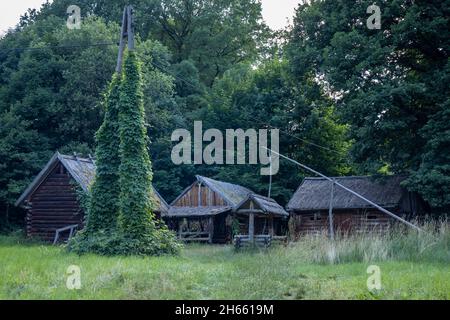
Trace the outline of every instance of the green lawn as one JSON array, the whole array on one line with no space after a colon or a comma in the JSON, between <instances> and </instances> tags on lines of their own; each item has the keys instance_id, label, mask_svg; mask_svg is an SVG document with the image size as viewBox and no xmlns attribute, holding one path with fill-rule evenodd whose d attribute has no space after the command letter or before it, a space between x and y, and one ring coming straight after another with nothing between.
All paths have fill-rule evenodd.
<instances>
[{"instance_id":1,"label":"green lawn","mask_svg":"<svg viewBox=\"0 0 450 320\"><path fill-rule=\"evenodd\" d=\"M301 253L302 247L297 245L287 247L276 247L266 251L236 253L231 246L186 246L179 257L166 256L150 258L130 257L103 257L91 255L79 257L69 253L63 248L18 242L13 238L0 237L0 299L450 299L450 271L448 262L376 261L332 264L310 262ZM381 269L382 290L377 294L371 294L366 287L367 276L366 269L370 264L377 264ZM71 265L78 265L81 269L82 288L78 290L67 290L66 285L66 270Z\"/></svg>"}]
</instances>

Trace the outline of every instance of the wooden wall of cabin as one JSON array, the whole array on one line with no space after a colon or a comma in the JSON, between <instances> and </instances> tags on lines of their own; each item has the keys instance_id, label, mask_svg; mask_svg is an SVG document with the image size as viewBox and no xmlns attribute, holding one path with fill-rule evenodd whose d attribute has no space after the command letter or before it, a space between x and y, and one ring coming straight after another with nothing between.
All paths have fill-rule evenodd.
<instances>
[{"instance_id":1,"label":"wooden wall of cabin","mask_svg":"<svg viewBox=\"0 0 450 320\"><path fill-rule=\"evenodd\" d=\"M181 207L216 206L225 206L227 205L221 196L206 186L202 185L200 191L200 198L199 195L199 185L196 183L179 199L172 206Z\"/></svg>"},{"instance_id":2,"label":"wooden wall of cabin","mask_svg":"<svg viewBox=\"0 0 450 320\"><path fill-rule=\"evenodd\" d=\"M57 229L71 225L78 224L80 230L83 226L83 212L79 205L76 191L73 186L71 178L64 167L59 163L32 195L29 200L31 207L28 212L26 223L28 236L36 237L46 241L53 241ZM64 233L61 238L68 237Z\"/></svg>"},{"instance_id":3,"label":"wooden wall of cabin","mask_svg":"<svg viewBox=\"0 0 450 320\"><path fill-rule=\"evenodd\" d=\"M348 233L374 232L384 232L393 223L393 219L380 211L372 210L354 209L356 210L337 210L333 211L333 224L335 232L343 234ZM328 234L329 227L328 212L324 210L322 211L296 213L292 214L290 224L294 232L294 237L306 234Z\"/></svg>"}]
</instances>

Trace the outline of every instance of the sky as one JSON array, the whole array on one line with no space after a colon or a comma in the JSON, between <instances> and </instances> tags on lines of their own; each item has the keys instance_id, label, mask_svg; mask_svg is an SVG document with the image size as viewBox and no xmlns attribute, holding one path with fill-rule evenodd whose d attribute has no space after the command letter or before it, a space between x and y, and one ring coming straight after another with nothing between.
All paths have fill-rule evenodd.
<instances>
[{"instance_id":1,"label":"sky","mask_svg":"<svg viewBox=\"0 0 450 320\"><path fill-rule=\"evenodd\" d=\"M291 21L294 14L294 10L300 1L301 0L262 0L263 10L263 16L267 24L273 29L279 29L285 27L287 24L287 17ZM45 0L2 0L0 3L0 34L3 34L8 28L12 28L18 23L20 16L29 8L34 8L38 9ZM75 5L76 1L74 1Z\"/></svg>"}]
</instances>

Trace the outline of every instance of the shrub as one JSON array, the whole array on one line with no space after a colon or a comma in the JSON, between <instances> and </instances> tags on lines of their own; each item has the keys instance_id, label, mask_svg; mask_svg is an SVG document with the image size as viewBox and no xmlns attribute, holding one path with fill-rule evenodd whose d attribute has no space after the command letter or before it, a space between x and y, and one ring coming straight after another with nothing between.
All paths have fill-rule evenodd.
<instances>
[{"instance_id":1,"label":"shrub","mask_svg":"<svg viewBox=\"0 0 450 320\"><path fill-rule=\"evenodd\" d=\"M69 250L81 255L91 253L107 256L121 255L125 256L136 255L140 255L144 256L149 255L156 256L166 254L178 254L182 246L175 240L175 236L167 229L162 228L157 230L150 236L145 235L139 239L133 238L125 235L121 232L115 229L111 230L101 230L93 234L89 234L84 230L78 233L76 237L72 239L68 245Z\"/></svg>"}]
</instances>

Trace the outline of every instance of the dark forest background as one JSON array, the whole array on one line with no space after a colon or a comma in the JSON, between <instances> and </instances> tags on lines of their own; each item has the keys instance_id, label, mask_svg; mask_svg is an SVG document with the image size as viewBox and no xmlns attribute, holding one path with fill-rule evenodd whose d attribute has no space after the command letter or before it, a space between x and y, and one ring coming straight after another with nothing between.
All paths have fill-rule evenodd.
<instances>
[{"instance_id":1,"label":"dark forest background","mask_svg":"<svg viewBox=\"0 0 450 320\"><path fill-rule=\"evenodd\" d=\"M173 144L170 140L172 130L180 128L192 129L194 120L202 120L204 129L253 128L280 128L280 152L300 161L328 175L368 174L406 174L405 186L411 191L416 191L437 211L448 210L450 203L450 0L417 1L407 0L376 1L382 11L381 30L369 30L366 25L368 7L374 1L336 0L311 1L298 7L292 25L284 30L271 31L262 19L260 2L256 0L55 0L50 4L44 4L40 11L30 10L22 16L17 26L0 38L0 226L5 226L7 220L20 222L20 212L13 205L20 194L56 151L63 153L95 154L94 136L103 118L102 96L114 71L122 12L126 4L134 5L138 52L143 62L147 119L155 187L170 202L199 174L243 185L267 195L269 178L260 176L258 166L174 166L169 158ZM272 196L282 204L286 203L306 173L281 159L279 174L273 177ZM69 30L66 25L68 5L80 6L83 19L81 29Z\"/></svg>"}]
</instances>

